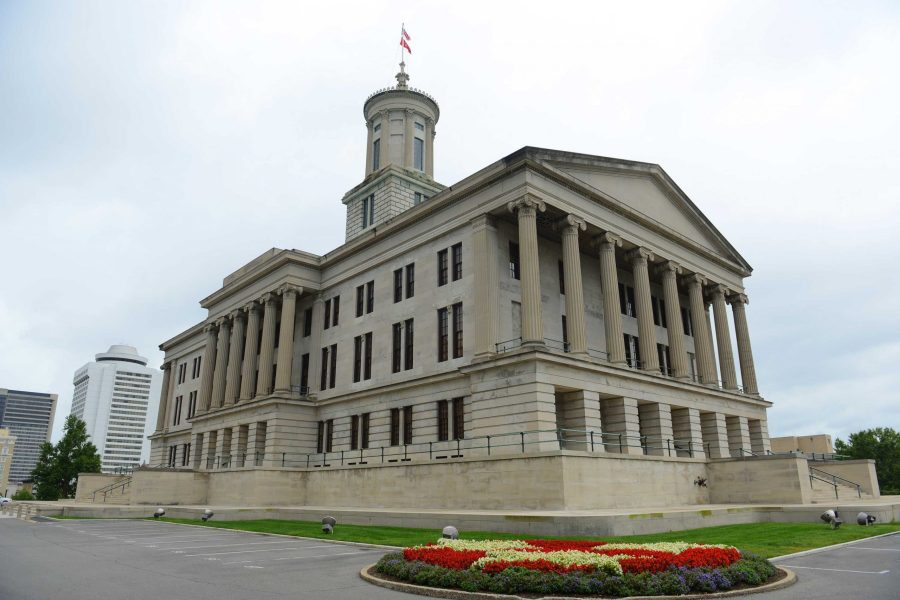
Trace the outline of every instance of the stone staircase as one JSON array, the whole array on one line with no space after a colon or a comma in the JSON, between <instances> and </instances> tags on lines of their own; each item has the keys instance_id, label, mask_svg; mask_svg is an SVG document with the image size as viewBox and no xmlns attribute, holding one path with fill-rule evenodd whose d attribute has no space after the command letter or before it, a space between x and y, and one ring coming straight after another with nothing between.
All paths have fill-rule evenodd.
<instances>
[{"instance_id":1,"label":"stone staircase","mask_svg":"<svg viewBox=\"0 0 900 600\"><path fill-rule=\"evenodd\" d=\"M126 475L121 477L114 482L94 491L84 500L88 502L104 504L127 505L131 503L131 489L132 475Z\"/></svg>"},{"instance_id":2,"label":"stone staircase","mask_svg":"<svg viewBox=\"0 0 900 600\"><path fill-rule=\"evenodd\" d=\"M837 478L833 479L826 473L817 469L810 471L813 476L810 481L812 489L812 503L817 504L833 504L837 502L865 499L873 499L872 495L865 492L858 492L856 487L848 481Z\"/></svg>"}]
</instances>

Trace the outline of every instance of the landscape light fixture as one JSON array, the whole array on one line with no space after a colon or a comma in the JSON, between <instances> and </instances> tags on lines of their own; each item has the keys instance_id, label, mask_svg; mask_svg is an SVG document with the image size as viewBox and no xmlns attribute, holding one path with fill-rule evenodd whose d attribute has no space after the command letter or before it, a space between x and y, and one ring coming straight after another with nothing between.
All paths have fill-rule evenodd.
<instances>
[{"instance_id":1,"label":"landscape light fixture","mask_svg":"<svg viewBox=\"0 0 900 600\"><path fill-rule=\"evenodd\" d=\"M215 515L213 511L209 509L205 509L201 517L202 521L206 522Z\"/></svg>"},{"instance_id":2,"label":"landscape light fixture","mask_svg":"<svg viewBox=\"0 0 900 600\"><path fill-rule=\"evenodd\" d=\"M157 508L153 515L154 518L157 519L165 515L166 511L161 507Z\"/></svg>"},{"instance_id":3,"label":"landscape light fixture","mask_svg":"<svg viewBox=\"0 0 900 600\"><path fill-rule=\"evenodd\" d=\"M450 526L445 526L442 531L442 538L455 540L459 539L459 533L456 527Z\"/></svg>"},{"instance_id":4,"label":"landscape light fixture","mask_svg":"<svg viewBox=\"0 0 900 600\"><path fill-rule=\"evenodd\" d=\"M829 509L823 513L819 518L824 522L830 524L832 529L836 529L839 528L843 521L840 519L837 511Z\"/></svg>"},{"instance_id":5,"label":"landscape light fixture","mask_svg":"<svg viewBox=\"0 0 900 600\"><path fill-rule=\"evenodd\" d=\"M868 514L864 512L859 512L856 519L859 526L867 526L876 522L876 517Z\"/></svg>"},{"instance_id":6,"label":"landscape light fixture","mask_svg":"<svg viewBox=\"0 0 900 600\"><path fill-rule=\"evenodd\" d=\"M332 534L336 523L336 519L332 517L328 516L322 519L322 531L327 534Z\"/></svg>"}]
</instances>

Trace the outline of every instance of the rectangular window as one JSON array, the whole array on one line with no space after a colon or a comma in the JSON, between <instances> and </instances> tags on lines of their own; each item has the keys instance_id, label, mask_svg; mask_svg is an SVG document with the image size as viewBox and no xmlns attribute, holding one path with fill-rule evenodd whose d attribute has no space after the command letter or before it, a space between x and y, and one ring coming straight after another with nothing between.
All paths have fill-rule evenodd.
<instances>
[{"instance_id":1,"label":"rectangular window","mask_svg":"<svg viewBox=\"0 0 900 600\"><path fill-rule=\"evenodd\" d=\"M317 453L323 453L325 446L325 421L319 421L317 431Z\"/></svg>"},{"instance_id":2,"label":"rectangular window","mask_svg":"<svg viewBox=\"0 0 900 600\"><path fill-rule=\"evenodd\" d=\"M173 410L173 426L179 425L181 421L181 413L183 396L177 396L175 399L175 404Z\"/></svg>"},{"instance_id":3,"label":"rectangular window","mask_svg":"<svg viewBox=\"0 0 900 600\"><path fill-rule=\"evenodd\" d=\"M363 230L373 225L374 225L375 209L375 195L373 194L363 199L362 210L362 224Z\"/></svg>"},{"instance_id":4,"label":"rectangular window","mask_svg":"<svg viewBox=\"0 0 900 600\"><path fill-rule=\"evenodd\" d=\"M328 330L331 325L331 299L326 299L324 305L324 318L323 329Z\"/></svg>"},{"instance_id":5,"label":"rectangular window","mask_svg":"<svg viewBox=\"0 0 900 600\"><path fill-rule=\"evenodd\" d=\"M568 340L567 323L566 316L562 314L561 318L562 330L563 343L564 347L564 351L568 351Z\"/></svg>"},{"instance_id":6,"label":"rectangular window","mask_svg":"<svg viewBox=\"0 0 900 600\"><path fill-rule=\"evenodd\" d=\"M359 447L359 422L360 420L358 415L352 415L351 418L350 445L350 450L357 450Z\"/></svg>"},{"instance_id":7,"label":"rectangular window","mask_svg":"<svg viewBox=\"0 0 900 600\"><path fill-rule=\"evenodd\" d=\"M415 122L415 129L418 131L424 131L424 129L425 129L423 124L418 122Z\"/></svg>"},{"instance_id":8,"label":"rectangular window","mask_svg":"<svg viewBox=\"0 0 900 600\"><path fill-rule=\"evenodd\" d=\"M419 138L414 138L414 168L423 172L424 168L424 141Z\"/></svg>"},{"instance_id":9,"label":"rectangular window","mask_svg":"<svg viewBox=\"0 0 900 600\"><path fill-rule=\"evenodd\" d=\"M453 269L452 274L452 280L455 281L462 279L462 243L457 243L451 247Z\"/></svg>"},{"instance_id":10,"label":"rectangular window","mask_svg":"<svg viewBox=\"0 0 900 600\"><path fill-rule=\"evenodd\" d=\"M439 400L437 403L437 441L447 441L449 438L449 412L447 400Z\"/></svg>"},{"instance_id":11,"label":"rectangular window","mask_svg":"<svg viewBox=\"0 0 900 600\"><path fill-rule=\"evenodd\" d=\"M183 453L182 457L181 466L188 466L191 448L191 444L186 442L183 446Z\"/></svg>"},{"instance_id":12,"label":"rectangular window","mask_svg":"<svg viewBox=\"0 0 900 600\"><path fill-rule=\"evenodd\" d=\"M176 462L177 446L173 445L169 447L168 466L173 468L176 466Z\"/></svg>"},{"instance_id":13,"label":"rectangular window","mask_svg":"<svg viewBox=\"0 0 900 600\"><path fill-rule=\"evenodd\" d=\"M370 413L365 413L361 415L361 435L360 444L362 449L369 449L369 435Z\"/></svg>"},{"instance_id":14,"label":"rectangular window","mask_svg":"<svg viewBox=\"0 0 900 600\"><path fill-rule=\"evenodd\" d=\"M373 163L372 167L373 171L380 169L380 139L373 141Z\"/></svg>"},{"instance_id":15,"label":"rectangular window","mask_svg":"<svg viewBox=\"0 0 900 600\"><path fill-rule=\"evenodd\" d=\"M371 281L366 284L366 313L368 314L373 312L374 308L374 281Z\"/></svg>"},{"instance_id":16,"label":"rectangular window","mask_svg":"<svg viewBox=\"0 0 900 600\"><path fill-rule=\"evenodd\" d=\"M404 406L403 411L404 424L403 431L403 442L405 445L412 444L413 440L413 406Z\"/></svg>"},{"instance_id":17,"label":"rectangular window","mask_svg":"<svg viewBox=\"0 0 900 600\"><path fill-rule=\"evenodd\" d=\"M326 390L328 387L328 377L329 355L329 347L323 347L321 353L321 369L320 390Z\"/></svg>"},{"instance_id":18,"label":"rectangular window","mask_svg":"<svg viewBox=\"0 0 900 600\"><path fill-rule=\"evenodd\" d=\"M634 288L619 282L619 291L620 307L621 313L627 316L636 317L636 309Z\"/></svg>"},{"instance_id":19,"label":"rectangular window","mask_svg":"<svg viewBox=\"0 0 900 600\"><path fill-rule=\"evenodd\" d=\"M340 297L341 296L337 295L332 298L332 317L333 315L332 324L334 326L338 326L339 321Z\"/></svg>"},{"instance_id":20,"label":"rectangular window","mask_svg":"<svg viewBox=\"0 0 900 600\"><path fill-rule=\"evenodd\" d=\"M511 279L520 280L520 267L519 244L511 242L509 244L509 271Z\"/></svg>"},{"instance_id":21,"label":"rectangular window","mask_svg":"<svg viewBox=\"0 0 900 600\"><path fill-rule=\"evenodd\" d=\"M438 274L438 280L437 284L439 287L447 284L448 282L449 269L448 264L448 250L444 249L437 253L438 266L437 270Z\"/></svg>"},{"instance_id":22,"label":"rectangular window","mask_svg":"<svg viewBox=\"0 0 900 600\"><path fill-rule=\"evenodd\" d=\"M390 445L395 446L399 445L400 435L399 436L400 428L400 409L394 407L390 412Z\"/></svg>"},{"instance_id":23,"label":"rectangular window","mask_svg":"<svg viewBox=\"0 0 900 600\"><path fill-rule=\"evenodd\" d=\"M337 354L337 344L332 344L330 350L330 379L329 388L332 389L336 386L336 376Z\"/></svg>"},{"instance_id":24,"label":"rectangular window","mask_svg":"<svg viewBox=\"0 0 900 600\"><path fill-rule=\"evenodd\" d=\"M402 268L394 270L394 303L400 302L403 298L403 272Z\"/></svg>"},{"instance_id":25,"label":"rectangular window","mask_svg":"<svg viewBox=\"0 0 900 600\"><path fill-rule=\"evenodd\" d=\"M303 337L308 337L311 335L312 323L312 316L313 312L312 308L307 308L304 313L304 318Z\"/></svg>"},{"instance_id":26,"label":"rectangular window","mask_svg":"<svg viewBox=\"0 0 900 600\"><path fill-rule=\"evenodd\" d=\"M464 439L464 432L465 428L464 423L464 398L461 397L452 399L453 425L453 439Z\"/></svg>"},{"instance_id":27,"label":"rectangular window","mask_svg":"<svg viewBox=\"0 0 900 600\"><path fill-rule=\"evenodd\" d=\"M437 336L438 348L438 362L442 362L448 360L448 340L449 336L448 313L448 308L440 308L438 312L437 322L438 326Z\"/></svg>"},{"instance_id":28,"label":"rectangular window","mask_svg":"<svg viewBox=\"0 0 900 600\"><path fill-rule=\"evenodd\" d=\"M672 375L671 369L669 347L663 344L657 343L657 350L659 367L661 373L668 376Z\"/></svg>"},{"instance_id":29,"label":"rectangular window","mask_svg":"<svg viewBox=\"0 0 900 600\"><path fill-rule=\"evenodd\" d=\"M651 303L652 307L654 324L661 327L666 328L667 326L665 310L665 301L657 296L651 296Z\"/></svg>"},{"instance_id":30,"label":"rectangular window","mask_svg":"<svg viewBox=\"0 0 900 600\"><path fill-rule=\"evenodd\" d=\"M359 285L356 289L356 317L360 317L364 315L365 301L365 285Z\"/></svg>"},{"instance_id":31,"label":"rectangular window","mask_svg":"<svg viewBox=\"0 0 900 600\"><path fill-rule=\"evenodd\" d=\"M641 362L640 351L638 337L627 334L624 334L624 340L626 359L628 365L633 368L640 368Z\"/></svg>"},{"instance_id":32,"label":"rectangular window","mask_svg":"<svg viewBox=\"0 0 900 600\"><path fill-rule=\"evenodd\" d=\"M401 368L402 338L402 323L396 323L393 325L392 348L392 372L395 373L400 372Z\"/></svg>"},{"instance_id":33,"label":"rectangular window","mask_svg":"<svg viewBox=\"0 0 900 600\"><path fill-rule=\"evenodd\" d=\"M453 324L453 343L452 354L453 358L459 358L463 356L463 307L462 303L457 303L452 306Z\"/></svg>"},{"instance_id":34,"label":"rectangular window","mask_svg":"<svg viewBox=\"0 0 900 600\"><path fill-rule=\"evenodd\" d=\"M309 392L309 377L310 355L309 353L304 353L301 358L301 376L300 381L301 391L301 395L307 395Z\"/></svg>"},{"instance_id":35,"label":"rectangular window","mask_svg":"<svg viewBox=\"0 0 900 600\"><path fill-rule=\"evenodd\" d=\"M419 192L415 192L414 195L414 206L415 206L421 203L423 199L422 194Z\"/></svg>"},{"instance_id":36,"label":"rectangular window","mask_svg":"<svg viewBox=\"0 0 900 600\"><path fill-rule=\"evenodd\" d=\"M361 376L362 354L362 337L357 335L354 339L354 351L353 382L359 382Z\"/></svg>"},{"instance_id":37,"label":"rectangular window","mask_svg":"<svg viewBox=\"0 0 900 600\"><path fill-rule=\"evenodd\" d=\"M373 334L370 332L365 334L364 339L365 346L364 355L363 380L370 380L372 375L372 352Z\"/></svg>"},{"instance_id":38,"label":"rectangular window","mask_svg":"<svg viewBox=\"0 0 900 600\"><path fill-rule=\"evenodd\" d=\"M333 452L333 444L334 422L333 418L326 421L326 437L325 452Z\"/></svg>"},{"instance_id":39,"label":"rectangular window","mask_svg":"<svg viewBox=\"0 0 900 600\"><path fill-rule=\"evenodd\" d=\"M187 418L190 419L194 417L196 412L196 408L198 393L198 391L190 392L189 397L188 413Z\"/></svg>"},{"instance_id":40,"label":"rectangular window","mask_svg":"<svg viewBox=\"0 0 900 600\"><path fill-rule=\"evenodd\" d=\"M415 264L410 264L405 267L406 273L406 300L414 296L415 288Z\"/></svg>"},{"instance_id":41,"label":"rectangular window","mask_svg":"<svg viewBox=\"0 0 900 600\"><path fill-rule=\"evenodd\" d=\"M404 336L404 370L409 370L413 368L414 356L413 352L414 334L414 328L413 319L407 319L404 323L405 327Z\"/></svg>"},{"instance_id":42,"label":"rectangular window","mask_svg":"<svg viewBox=\"0 0 900 600\"><path fill-rule=\"evenodd\" d=\"M559 293L563 295L565 294L565 289L564 266L563 261L559 259L558 264L558 271L559 289Z\"/></svg>"},{"instance_id":43,"label":"rectangular window","mask_svg":"<svg viewBox=\"0 0 900 600\"><path fill-rule=\"evenodd\" d=\"M684 333L686 335L691 336L693 335L691 318L689 310L685 307L681 307L680 311Z\"/></svg>"}]
</instances>

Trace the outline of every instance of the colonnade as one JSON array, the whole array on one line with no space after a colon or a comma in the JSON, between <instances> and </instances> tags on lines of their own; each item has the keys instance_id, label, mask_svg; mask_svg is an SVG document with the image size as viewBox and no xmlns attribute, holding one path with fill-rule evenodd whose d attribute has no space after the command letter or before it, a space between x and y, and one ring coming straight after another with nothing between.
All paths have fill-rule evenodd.
<instances>
[{"instance_id":1,"label":"colonnade","mask_svg":"<svg viewBox=\"0 0 900 600\"><path fill-rule=\"evenodd\" d=\"M641 360L640 369L650 372L660 372L651 297L650 278L651 269L660 276L665 299L668 342L673 377L680 379L689 379L690 373L681 318L679 284L687 288L696 355L699 383L718 387L719 381L713 350L712 333L707 306L711 302L716 334L715 338L723 389L737 390L738 386L727 316L727 304L731 304L744 393L756 395L758 390L745 311L747 295L732 292L724 285L710 280L702 274L688 272L678 263L635 243L635 247L625 253L626 262L632 267ZM544 345L537 228L537 213L547 210L545 203L531 193L508 204L508 209L517 215L521 285L522 329L522 346ZM588 354L579 245L579 234L587 229L585 220L570 213L557 224L562 236L563 262L569 349L574 354ZM616 248L623 245L622 237L609 231L593 237L591 241L598 251L608 357L611 363L624 363L626 359L619 302ZM481 335L479 352L490 351L487 335ZM491 275L482 275L482 281L489 283ZM476 224L477 231L485 231L485 225Z\"/></svg>"}]
</instances>

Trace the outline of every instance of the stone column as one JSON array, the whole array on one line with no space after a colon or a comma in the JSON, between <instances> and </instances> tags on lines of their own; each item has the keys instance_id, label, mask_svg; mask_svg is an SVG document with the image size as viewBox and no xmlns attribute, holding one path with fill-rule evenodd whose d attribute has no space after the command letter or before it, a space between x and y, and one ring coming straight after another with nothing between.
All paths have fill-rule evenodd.
<instances>
[{"instance_id":1,"label":"stone column","mask_svg":"<svg viewBox=\"0 0 900 600\"><path fill-rule=\"evenodd\" d=\"M272 293L267 293L262 296L261 301L264 306L263 326L260 346L259 363L256 393L257 397L268 395L273 391L272 371L274 356L275 332L277 317L276 296Z\"/></svg>"},{"instance_id":2,"label":"stone column","mask_svg":"<svg viewBox=\"0 0 900 600\"><path fill-rule=\"evenodd\" d=\"M296 302L299 290L292 286L284 286L280 291L282 298L281 325L277 361L278 366L276 376L276 391L291 393L291 383L293 356Z\"/></svg>"},{"instance_id":3,"label":"stone column","mask_svg":"<svg viewBox=\"0 0 900 600\"><path fill-rule=\"evenodd\" d=\"M767 420L764 418L760 419L748 419L748 426L752 453L764 455L772 451L767 428Z\"/></svg>"},{"instance_id":4,"label":"stone column","mask_svg":"<svg viewBox=\"0 0 900 600\"><path fill-rule=\"evenodd\" d=\"M254 397L256 381L256 365L259 348L259 308L256 301L252 301L242 309L247 315L246 341L244 348L240 392L240 400L245 401Z\"/></svg>"},{"instance_id":5,"label":"stone column","mask_svg":"<svg viewBox=\"0 0 900 600\"><path fill-rule=\"evenodd\" d=\"M745 306L748 302L746 294L734 294L727 299L731 303L734 321L743 388L744 393L758 395L758 390L746 316Z\"/></svg>"},{"instance_id":6,"label":"stone column","mask_svg":"<svg viewBox=\"0 0 900 600\"><path fill-rule=\"evenodd\" d=\"M640 445L640 425L637 401L632 398L620 397L600 400L601 416L604 429L604 440L607 452L620 452L624 454L631 454L640 455L644 453Z\"/></svg>"},{"instance_id":7,"label":"stone column","mask_svg":"<svg viewBox=\"0 0 900 600\"><path fill-rule=\"evenodd\" d=\"M696 353L700 382L707 385L717 385L717 378L708 329L708 323L702 289L705 279L696 273L686 279L689 295L691 320L693 325L693 336Z\"/></svg>"},{"instance_id":8,"label":"stone column","mask_svg":"<svg viewBox=\"0 0 900 600\"><path fill-rule=\"evenodd\" d=\"M519 238L522 300L522 345L543 345L542 297L540 283L540 271L536 219L537 211L546 211L546 205L538 198L528 193L518 200L508 203L508 210L517 213Z\"/></svg>"},{"instance_id":9,"label":"stone column","mask_svg":"<svg viewBox=\"0 0 900 600\"><path fill-rule=\"evenodd\" d=\"M311 390L320 388L318 384L321 366L321 352L324 314L324 299L322 294L317 294L312 306L312 329L309 344L310 361L309 372L309 386ZM310 396L315 396L314 392L310 391Z\"/></svg>"},{"instance_id":10,"label":"stone column","mask_svg":"<svg viewBox=\"0 0 900 600\"><path fill-rule=\"evenodd\" d=\"M729 439L726 426L726 417L723 413L700 412L700 418L702 435L704 448L707 452L709 458L727 458L731 456L729 448Z\"/></svg>"},{"instance_id":11,"label":"stone column","mask_svg":"<svg viewBox=\"0 0 900 600\"><path fill-rule=\"evenodd\" d=\"M204 327L204 331L206 335L206 342L202 362L201 384L196 414L201 415L209 411L211 402L215 362L216 358L217 327L213 324L209 324Z\"/></svg>"},{"instance_id":12,"label":"stone column","mask_svg":"<svg viewBox=\"0 0 900 600\"><path fill-rule=\"evenodd\" d=\"M705 454L699 409L693 408L673 407L671 412L672 420L673 435L678 447L677 456L682 457L704 458Z\"/></svg>"},{"instance_id":13,"label":"stone column","mask_svg":"<svg viewBox=\"0 0 900 600\"><path fill-rule=\"evenodd\" d=\"M604 441L601 435L602 429L599 394L588 390L571 391L557 396L557 428L576 430L565 433L566 449L600 452L605 451Z\"/></svg>"},{"instance_id":14,"label":"stone column","mask_svg":"<svg viewBox=\"0 0 900 600\"><path fill-rule=\"evenodd\" d=\"M579 231L586 231L586 222L578 217L570 214L563 219L559 224L562 230L562 242L565 291L565 301L569 347L571 353L586 355L588 349L584 310L583 288L580 258Z\"/></svg>"},{"instance_id":15,"label":"stone column","mask_svg":"<svg viewBox=\"0 0 900 600\"><path fill-rule=\"evenodd\" d=\"M169 380L169 385L168 389L165 393L167 398L166 403L166 411L163 418L164 431L168 431L171 424L174 407L175 389L176 389L177 381L176 373L173 372ZM178 362L174 359L171 363L171 368L174 372Z\"/></svg>"},{"instance_id":16,"label":"stone column","mask_svg":"<svg viewBox=\"0 0 900 600\"><path fill-rule=\"evenodd\" d=\"M374 129L374 121L366 121L367 133L367 139L366 162L364 177L367 177L372 171L373 150L374 136L373 127Z\"/></svg>"},{"instance_id":17,"label":"stone column","mask_svg":"<svg viewBox=\"0 0 900 600\"><path fill-rule=\"evenodd\" d=\"M414 151L413 146L414 131L413 122L413 111L410 109L404 109L404 159L403 166L412 170L413 166ZM423 150L425 149L423 144Z\"/></svg>"},{"instance_id":18,"label":"stone column","mask_svg":"<svg viewBox=\"0 0 900 600\"><path fill-rule=\"evenodd\" d=\"M728 445L731 457L735 458L739 458L751 450L751 443L748 419L743 416L726 416L726 428L728 440Z\"/></svg>"},{"instance_id":19,"label":"stone column","mask_svg":"<svg viewBox=\"0 0 900 600\"><path fill-rule=\"evenodd\" d=\"M623 245L621 238L608 232L598 237L596 241L599 247L601 274L601 286L603 298L604 314L604 321L608 359L612 363L625 363L625 354L618 286L618 280L615 253L615 247Z\"/></svg>"},{"instance_id":20,"label":"stone column","mask_svg":"<svg viewBox=\"0 0 900 600\"><path fill-rule=\"evenodd\" d=\"M676 451L674 445L673 425L670 405L663 403L650 403L638 404L639 423L641 436L645 436L646 455L669 456L676 456Z\"/></svg>"},{"instance_id":21,"label":"stone column","mask_svg":"<svg viewBox=\"0 0 900 600\"><path fill-rule=\"evenodd\" d=\"M425 172L427 176L433 179L434 155L434 137L436 136L436 132L434 129L434 120L430 118L426 118L425 123L425 138L424 142L425 150Z\"/></svg>"},{"instance_id":22,"label":"stone column","mask_svg":"<svg viewBox=\"0 0 900 600\"><path fill-rule=\"evenodd\" d=\"M168 404L170 379L172 379L172 374L173 366L171 362L165 362L162 366L164 374L161 390L156 427L154 432L161 432L165 427Z\"/></svg>"},{"instance_id":23,"label":"stone column","mask_svg":"<svg viewBox=\"0 0 900 600\"><path fill-rule=\"evenodd\" d=\"M648 262L654 258L653 253L643 248L636 248L629 252L629 258L632 265L635 285L635 292L641 359L641 370L659 372L659 363L657 351L656 332L653 317L648 266Z\"/></svg>"},{"instance_id":24,"label":"stone column","mask_svg":"<svg viewBox=\"0 0 900 600\"><path fill-rule=\"evenodd\" d=\"M677 284L677 277L682 271L681 267L672 261L669 261L660 266L659 270L663 284L669 352L672 363L673 377L680 379L686 379L690 376L687 355L684 342L684 334L680 308L680 302Z\"/></svg>"},{"instance_id":25,"label":"stone column","mask_svg":"<svg viewBox=\"0 0 900 600\"><path fill-rule=\"evenodd\" d=\"M711 291L720 368L724 388L730 390L737 390L737 381L727 315L727 309L725 299L726 288L721 285L714 285Z\"/></svg>"},{"instance_id":26,"label":"stone column","mask_svg":"<svg viewBox=\"0 0 900 600\"><path fill-rule=\"evenodd\" d=\"M215 408L219 408L223 406L224 397L226 382L226 374L229 354L230 322L225 318L220 318L217 322L219 329L217 344L215 369L214 373L212 394L211 407Z\"/></svg>"},{"instance_id":27,"label":"stone column","mask_svg":"<svg viewBox=\"0 0 900 600\"><path fill-rule=\"evenodd\" d=\"M219 429L217 432L215 449L214 450L214 454L213 469L219 468L225 459L226 445L226 429Z\"/></svg>"},{"instance_id":28,"label":"stone column","mask_svg":"<svg viewBox=\"0 0 900 600\"><path fill-rule=\"evenodd\" d=\"M226 383L224 397L224 406L229 406L234 405L239 395L239 391L241 372L241 364L243 356L243 348L245 328L244 316L241 310L236 310L228 314L233 323L229 348L229 358L226 375Z\"/></svg>"},{"instance_id":29,"label":"stone column","mask_svg":"<svg viewBox=\"0 0 900 600\"><path fill-rule=\"evenodd\" d=\"M390 162L390 150L389 146L391 142L390 127L390 111L384 110L379 112L379 116L381 117L380 146L380 162L379 167L382 168Z\"/></svg>"},{"instance_id":30,"label":"stone column","mask_svg":"<svg viewBox=\"0 0 900 600\"><path fill-rule=\"evenodd\" d=\"M475 303L479 308L475 313L475 358L484 358L496 353L496 345L499 341L499 281L497 232L492 218L488 215L481 215L471 221L473 230L474 256L478 258L474 261Z\"/></svg>"}]
</instances>

